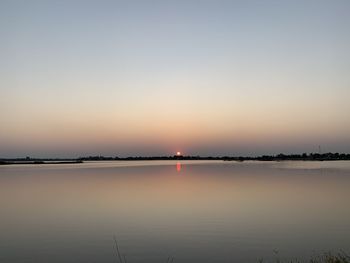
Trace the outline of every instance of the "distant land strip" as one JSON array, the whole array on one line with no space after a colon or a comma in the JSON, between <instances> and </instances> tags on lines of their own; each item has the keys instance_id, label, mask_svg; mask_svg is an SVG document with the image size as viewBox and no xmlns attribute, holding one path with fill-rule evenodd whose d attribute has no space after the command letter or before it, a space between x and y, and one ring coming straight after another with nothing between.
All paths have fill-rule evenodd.
<instances>
[{"instance_id":1,"label":"distant land strip","mask_svg":"<svg viewBox=\"0 0 350 263\"><path fill-rule=\"evenodd\" d=\"M327 161L350 160L350 154L340 153L332 153L331 152L322 154L318 153L288 154L266 155L252 157L246 156L185 156L181 155L167 156L152 156L148 157L142 156L118 157L98 156L79 157L74 159L60 158L34 158L30 157L20 158L0 158L0 165L21 164L75 164L82 163L85 161L136 161L169 160L212 160L233 161L237 161L241 162L246 161Z\"/></svg>"},{"instance_id":2,"label":"distant land strip","mask_svg":"<svg viewBox=\"0 0 350 263\"><path fill-rule=\"evenodd\" d=\"M67 160L63 159L58 159L52 160L53 159L48 159L42 158L44 159L32 158L26 159L28 158L16 158L14 159L0 159L0 165L22 164L68 164L83 163L83 161L78 159Z\"/></svg>"}]
</instances>

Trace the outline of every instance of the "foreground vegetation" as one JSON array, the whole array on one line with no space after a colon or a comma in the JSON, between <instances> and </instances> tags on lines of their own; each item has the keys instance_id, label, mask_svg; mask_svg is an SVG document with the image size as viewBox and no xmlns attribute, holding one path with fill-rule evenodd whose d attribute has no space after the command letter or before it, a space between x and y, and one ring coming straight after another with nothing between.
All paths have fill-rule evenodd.
<instances>
[{"instance_id":1,"label":"foreground vegetation","mask_svg":"<svg viewBox=\"0 0 350 263\"><path fill-rule=\"evenodd\" d=\"M279 259L278 250L274 250L273 252L274 252L276 256L275 260L270 261L266 260L266 261L262 258L257 261L259 263L350 263L350 256L345 252L341 250L341 251L336 254L330 252L324 253L318 256L315 256L308 260L303 260L295 259L287 261L284 261ZM113 238L114 240L115 252L116 258L119 263L128 263L126 255L121 253L116 236L114 234ZM175 257L169 256L165 262L168 263L172 263L175 261Z\"/></svg>"},{"instance_id":2,"label":"foreground vegetation","mask_svg":"<svg viewBox=\"0 0 350 263\"><path fill-rule=\"evenodd\" d=\"M350 256L344 252L341 252L337 254L333 254L329 252L323 254L319 256L313 257L311 259L307 260L301 260L297 259L286 261L281 260L277 258L273 261L265 261L264 259L260 259L259 258L258 263L350 263Z\"/></svg>"}]
</instances>

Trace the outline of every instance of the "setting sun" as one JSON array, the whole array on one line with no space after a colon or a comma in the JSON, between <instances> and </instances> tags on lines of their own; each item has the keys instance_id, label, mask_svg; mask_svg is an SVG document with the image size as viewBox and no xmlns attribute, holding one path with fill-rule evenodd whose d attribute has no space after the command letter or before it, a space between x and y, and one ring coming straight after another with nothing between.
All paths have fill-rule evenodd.
<instances>
[{"instance_id":1,"label":"setting sun","mask_svg":"<svg viewBox=\"0 0 350 263\"><path fill-rule=\"evenodd\" d=\"M177 156L180 156L181 154L180 150L179 152L178 150L176 153Z\"/></svg>"}]
</instances>

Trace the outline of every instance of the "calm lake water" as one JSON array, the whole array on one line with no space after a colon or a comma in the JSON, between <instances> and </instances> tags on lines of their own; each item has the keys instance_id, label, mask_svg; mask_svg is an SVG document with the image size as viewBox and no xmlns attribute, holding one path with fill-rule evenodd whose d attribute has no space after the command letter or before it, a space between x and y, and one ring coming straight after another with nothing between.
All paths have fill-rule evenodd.
<instances>
[{"instance_id":1,"label":"calm lake water","mask_svg":"<svg viewBox=\"0 0 350 263\"><path fill-rule=\"evenodd\" d=\"M201 262L257 262L258 258L306 258L328 250L350 252L350 162L262 162L180 161L149 161L145 162L92 162L70 165L17 165L0 167L0 263L72 262L76 263L107 262L118 262L114 249L113 234L117 238L121 253L126 255L128 263L139 262L166 262L169 255L174 257L174 263Z\"/></svg>"}]
</instances>

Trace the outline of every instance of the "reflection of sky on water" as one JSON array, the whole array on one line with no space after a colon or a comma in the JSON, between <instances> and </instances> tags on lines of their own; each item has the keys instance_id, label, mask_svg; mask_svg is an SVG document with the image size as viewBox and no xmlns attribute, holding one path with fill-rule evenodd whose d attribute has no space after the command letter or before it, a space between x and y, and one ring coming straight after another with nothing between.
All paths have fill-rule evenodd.
<instances>
[{"instance_id":1,"label":"reflection of sky on water","mask_svg":"<svg viewBox=\"0 0 350 263\"><path fill-rule=\"evenodd\" d=\"M116 234L122 251L127 254L130 262L164 262L169 255L175 256L176 262L223 262L228 261L255 262L258 257L273 257L272 249L279 249L281 257L307 256L316 251L335 249L349 250L350 238L350 212L348 207L350 180L350 162L321 162L322 172L318 169L300 169L306 162L294 163L220 162L182 162L171 162L89 163L63 166L10 166L0 169L0 205L1 211L0 262L110 262L114 260L112 235ZM337 163L341 169L336 169ZM309 165L315 166L316 162Z\"/></svg>"}]
</instances>

